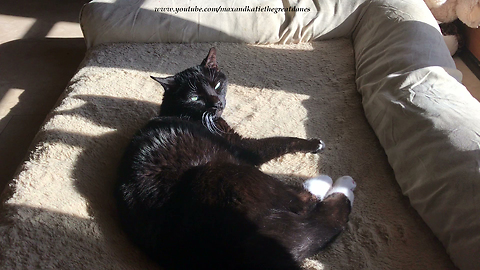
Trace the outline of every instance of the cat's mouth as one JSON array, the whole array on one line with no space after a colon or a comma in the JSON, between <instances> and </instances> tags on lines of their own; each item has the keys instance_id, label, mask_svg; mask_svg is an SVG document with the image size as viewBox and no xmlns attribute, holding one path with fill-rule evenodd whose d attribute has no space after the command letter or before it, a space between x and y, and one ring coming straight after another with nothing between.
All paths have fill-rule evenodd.
<instances>
[{"instance_id":1,"label":"cat's mouth","mask_svg":"<svg viewBox=\"0 0 480 270\"><path fill-rule=\"evenodd\" d=\"M216 125L215 120L218 119L218 118L221 113L222 112L218 113L215 109L215 111L209 110L210 111L205 111L202 115L202 123L211 133L220 135L225 132L223 131Z\"/></svg>"}]
</instances>

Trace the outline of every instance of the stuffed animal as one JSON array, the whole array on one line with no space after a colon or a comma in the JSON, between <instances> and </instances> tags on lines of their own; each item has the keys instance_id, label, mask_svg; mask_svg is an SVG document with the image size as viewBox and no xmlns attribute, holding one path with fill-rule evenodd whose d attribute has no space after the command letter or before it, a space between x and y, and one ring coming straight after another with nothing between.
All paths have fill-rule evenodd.
<instances>
[{"instance_id":1,"label":"stuffed animal","mask_svg":"<svg viewBox=\"0 0 480 270\"><path fill-rule=\"evenodd\" d=\"M462 25L463 23L458 20L448 23L442 23L439 25L442 33L444 37L445 42L452 56L456 53L461 52L465 44L465 34Z\"/></svg>"},{"instance_id":2,"label":"stuffed animal","mask_svg":"<svg viewBox=\"0 0 480 270\"><path fill-rule=\"evenodd\" d=\"M461 49L464 44L463 30L462 24L472 28L478 28L480 25L480 0L424 0L430 10L439 23L446 43L450 51L451 55L453 55Z\"/></svg>"},{"instance_id":3,"label":"stuffed animal","mask_svg":"<svg viewBox=\"0 0 480 270\"><path fill-rule=\"evenodd\" d=\"M478 28L480 25L480 0L424 0L427 5L436 19L442 23L446 23L451 22L457 19L457 18L469 27L474 28Z\"/></svg>"}]
</instances>

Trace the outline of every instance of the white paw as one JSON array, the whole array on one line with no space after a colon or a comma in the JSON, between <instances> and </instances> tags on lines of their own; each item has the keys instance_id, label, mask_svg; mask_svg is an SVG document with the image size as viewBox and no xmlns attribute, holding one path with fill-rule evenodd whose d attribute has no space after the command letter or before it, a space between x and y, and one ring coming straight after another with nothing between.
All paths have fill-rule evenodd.
<instances>
[{"instance_id":1,"label":"white paw","mask_svg":"<svg viewBox=\"0 0 480 270\"><path fill-rule=\"evenodd\" d=\"M329 176L325 175L319 175L315 177L307 180L303 183L304 188L317 197L317 199L322 200L323 200L326 195L331 188L332 186L333 181L332 180Z\"/></svg>"},{"instance_id":2,"label":"white paw","mask_svg":"<svg viewBox=\"0 0 480 270\"><path fill-rule=\"evenodd\" d=\"M334 187L335 186L343 186L348 188L352 191L354 191L356 187L356 183L352 177L348 176L343 176L339 178L335 181Z\"/></svg>"},{"instance_id":3,"label":"white paw","mask_svg":"<svg viewBox=\"0 0 480 270\"><path fill-rule=\"evenodd\" d=\"M356 183L351 176L343 176L339 178L338 178L333 185L332 189L328 192L327 196L334 193L343 193L349 200L352 206L353 205L354 197L354 196L353 192L356 187Z\"/></svg>"}]
</instances>

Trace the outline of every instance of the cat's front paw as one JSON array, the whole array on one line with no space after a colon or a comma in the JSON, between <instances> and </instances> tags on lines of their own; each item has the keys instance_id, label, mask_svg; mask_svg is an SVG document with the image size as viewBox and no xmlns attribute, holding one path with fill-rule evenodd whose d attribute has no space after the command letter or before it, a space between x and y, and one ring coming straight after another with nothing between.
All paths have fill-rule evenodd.
<instances>
[{"instance_id":1,"label":"cat's front paw","mask_svg":"<svg viewBox=\"0 0 480 270\"><path fill-rule=\"evenodd\" d=\"M315 143L315 148L310 152L313 153L318 153L324 150L325 148L325 144L322 140L316 139L311 139L310 141L314 143Z\"/></svg>"}]
</instances>

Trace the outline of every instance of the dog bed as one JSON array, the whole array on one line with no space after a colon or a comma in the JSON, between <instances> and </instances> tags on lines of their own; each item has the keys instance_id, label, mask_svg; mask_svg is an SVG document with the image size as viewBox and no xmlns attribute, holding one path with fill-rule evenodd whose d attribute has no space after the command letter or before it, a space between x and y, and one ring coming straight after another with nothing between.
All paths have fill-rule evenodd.
<instances>
[{"instance_id":1,"label":"dog bed","mask_svg":"<svg viewBox=\"0 0 480 270\"><path fill-rule=\"evenodd\" d=\"M456 69L433 17L424 4L417 1L352 1L347 4L335 1L248 1L248 7L286 8L278 12L172 12L159 9L194 6L191 2L125 1L93 1L83 8L81 21L89 51L76 74L34 140L31 153L2 197L3 207L0 217L0 238L2 242L0 266L4 269L42 268L87 269L156 269L155 265L130 243L119 227L112 193L118 163L124 148L134 133L158 112L164 90L148 76L167 76L199 63L211 46L217 47L220 68L227 74L230 83L224 117L241 135L253 137L283 135L323 139L328 147L321 155L305 154L286 155L262 166L263 171L295 185L321 172L336 177L347 174L357 180L356 197L347 230L328 248L304 263L306 269L472 269L479 265L480 239L480 105L459 82L461 75ZM206 1L204 7L239 7L226 1ZM288 6L306 10L287 11Z\"/></svg>"}]
</instances>

